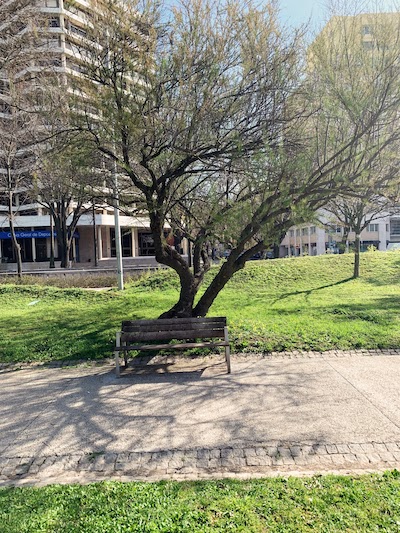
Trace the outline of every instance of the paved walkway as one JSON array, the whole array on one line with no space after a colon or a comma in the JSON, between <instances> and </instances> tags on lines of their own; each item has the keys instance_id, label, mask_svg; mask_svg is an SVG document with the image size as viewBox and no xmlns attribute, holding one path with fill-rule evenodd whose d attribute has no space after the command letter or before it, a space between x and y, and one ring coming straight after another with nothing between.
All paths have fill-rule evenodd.
<instances>
[{"instance_id":1,"label":"paved walkway","mask_svg":"<svg viewBox=\"0 0 400 533\"><path fill-rule=\"evenodd\" d=\"M268 476L282 474L306 474L316 472L355 472L400 468L400 350L374 351L274 354L270 356L232 356L232 375L226 375L222 356L185 360L175 357L156 359L151 368L138 364L128 370L121 379L115 379L112 363L53 368L25 365L20 370L10 367L0 368L0 485L44 484L58 482L86 482L105 479L192 479L212 477Z\"/></svg>"}]
</instances>

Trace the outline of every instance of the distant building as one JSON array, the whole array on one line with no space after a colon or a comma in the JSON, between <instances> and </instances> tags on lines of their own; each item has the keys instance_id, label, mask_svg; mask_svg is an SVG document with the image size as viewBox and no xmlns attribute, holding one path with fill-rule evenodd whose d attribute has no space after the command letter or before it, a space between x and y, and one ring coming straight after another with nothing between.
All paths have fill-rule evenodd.
<instances>
[{"instance_id":1,"label":"distant building","mask_svg":"<svg viewBox=\"0 0 400 533\"><path fill-rule=\"evenodd\" d=\"M373 68L374 50L385 51L390 46L400 46L400 37L399 30L400 12L389 12L387 13L365 13L352 16L335 16L330 19L310 47L308 55L309 67L311 71L314 67L313 60L315 51L317 46L325 46L331 55L331 60L334 65L337 59L340 63L344 58L344 50L353 55L366 50L371 52L371 68ZM323 222L319 224L312 223L295 226L289 229L281 243L279 253L280 257L310 255L319 255L327 253L342 253L353 245L356 236L353 231L348 232L342 224L332 219L332 215L328 215L321 210L318 218ZM400 242L400 207L397 215L391 215L383 213L381 217L374 220L361 232L361 251L365 251L371 245L382 252L397 246Z\"/></svg>"},{"instance_id":2,"label":"distant building","mask_svg":"<svg viewBox=\"0 0 400 533\"><path fill-rule=\"evenodd\" d=\"M280 245L280 257L287 257L309 255L321 255L327 253L342 253L352 247L355 239L355 235L353 231L348 232L347 242L345 238L345 227L339 222L335 224L331 219L326 219L326 225L306 224L298 226L293 226L286 234ZM368 225L366 229L361 232L361 251L366 251L369 246L373 246L380 251L385 251L400 243L400 210L398 215L388 215L383 214L381 218L376 219Z\"/></svg>"}]
</instances>

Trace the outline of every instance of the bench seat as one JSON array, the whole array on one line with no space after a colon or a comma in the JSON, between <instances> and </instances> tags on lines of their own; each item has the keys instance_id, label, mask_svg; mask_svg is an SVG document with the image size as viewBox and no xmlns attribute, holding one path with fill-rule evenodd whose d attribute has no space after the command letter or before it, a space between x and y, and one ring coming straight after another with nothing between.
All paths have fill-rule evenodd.
<instances>
[{"instance_id":1,"label":"bench seat","mask_svg":"<svg viewBox=\"0 0 400 533\"><path fill-rule=\"evenodd\" d=\"M128 355L130 351L177 350L204 347L225 347L225 357L228 373L231 373L230 356L230 349L226 317L212 317L208 318L194 318L123 321L121 329L116 335L115 359L116 365L116 376L120 376L120 364L119 360L120 352L124 355L125 366L127 366ZM187 341L185 342L171 343L159 342L168 340ZM199 343L197 339L204 339Z\"/></svg>"}]
</instances>

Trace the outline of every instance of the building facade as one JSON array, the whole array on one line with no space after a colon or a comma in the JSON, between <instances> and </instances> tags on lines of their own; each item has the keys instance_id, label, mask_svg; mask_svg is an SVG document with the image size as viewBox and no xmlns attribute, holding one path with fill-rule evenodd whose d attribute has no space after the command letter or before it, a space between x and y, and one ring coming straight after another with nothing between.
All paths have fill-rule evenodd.
<instances>
[{"instance_id":1,"label":"building facade","mask_svg":"<svg viewBox=\"0 0 400 533\"><path fill-rule=\"evenodd\" d=\"M351 231L347 233L346 228L341 223L328 220L326 217L324 223L320 224L306 224L292 227L286 234L280 245L280 257L291 257L307 255L321 255L327 253L342 253L351 249L354 244L355 238L355 233ZM374 219L360 234L360 243L361 251L365 251L371 246L380 251L385 251L400 247L400 212L396 215L382 214L382 217Z\"/></svg>"},{"instance_id":2,"label":"building facade","mask_svg":"<svg viewBox=\"0 0 400 533\"><path fill-rule=\"evenodd\" d=\"M40 0L36 9L48 26L42 39L43 58L37 57L29 68L51 68L52 72L70 75L80 72L78 48L81 42L85 39L87 26L92 18L94 3L89 0ZM55 235L49 211L38 202L27 201L25 191L22 189L13 191L13 220L18 241L20 245L24 270L47 269L50 260L52 240L51 234ZM105 205L100 207L87 206L87 211L80 218L74 236L70 256L71 267L114 266L116 261L115 233L113 207ZM120 215L120 219L123 261L127 265L149 266L155 264L154 249L148 218L144 216L130 216ZM12 244L6 190L0 191L0 270L15 270L16 259ZM0 82L0 119L7 120L7 80L4 74ZM56 244L54 252L56 264L60 255ZM181 249L182 243L175 238L174 244Z\"/></svg>"}]
</instances>

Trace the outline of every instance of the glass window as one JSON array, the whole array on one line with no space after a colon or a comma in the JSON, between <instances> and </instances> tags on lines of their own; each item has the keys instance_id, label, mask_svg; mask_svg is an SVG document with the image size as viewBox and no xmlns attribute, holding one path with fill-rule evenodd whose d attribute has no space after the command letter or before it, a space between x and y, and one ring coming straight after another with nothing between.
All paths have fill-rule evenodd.
<instances>
[{"instance_id":1,"label":"glass window","mask_svg":"<svg viewBox=\"0 0 400 533\"><path fill-rule=\"evenodd\" d=\"M369 224L367 228L367 231L370 232L376 232L380 229L379 228L378 224Z\"/></svg>"},{"instance_id":2,"label":"glass window","mask_svg":"<svg viewBox=\"0 0 400 533\"><path fill-rule=\"evenodd\" d=\"M155 254L154 242L153 237L151 233L145 233L143 232L138 234L139 242L139 255L142 256L154 256Z\"/></svg>"},{"instance_id":3,"label":"glass window","mask_svg":"<svg viewBox=\"0 0 400 533\"><path fill-rule=\"evenodd\" d=\"M390 231L391 235L400 235L400 219L394 219L390 221Z\"/></svg>"},{"instance_id":4,"label":"glass window","mask_svg":"<svg viewBox=\"0 0 400 533\"><path fill-rule=\"evenodd\" d=\"M365 41L362 43L363 49L368 50L372 50L374 47L374 43L371 41Z\"/></svg>"},{"instance_id":5,"label":"glass window","mask_svg":"<svg viewBox=\"0 0 400 533\"><path fill-rule=\"evenodd\" d=\"M51 16L49 20L49 27L55 28L59 28L60 26L60 18L57 16Z\"/></svg>"}]
</instances>

